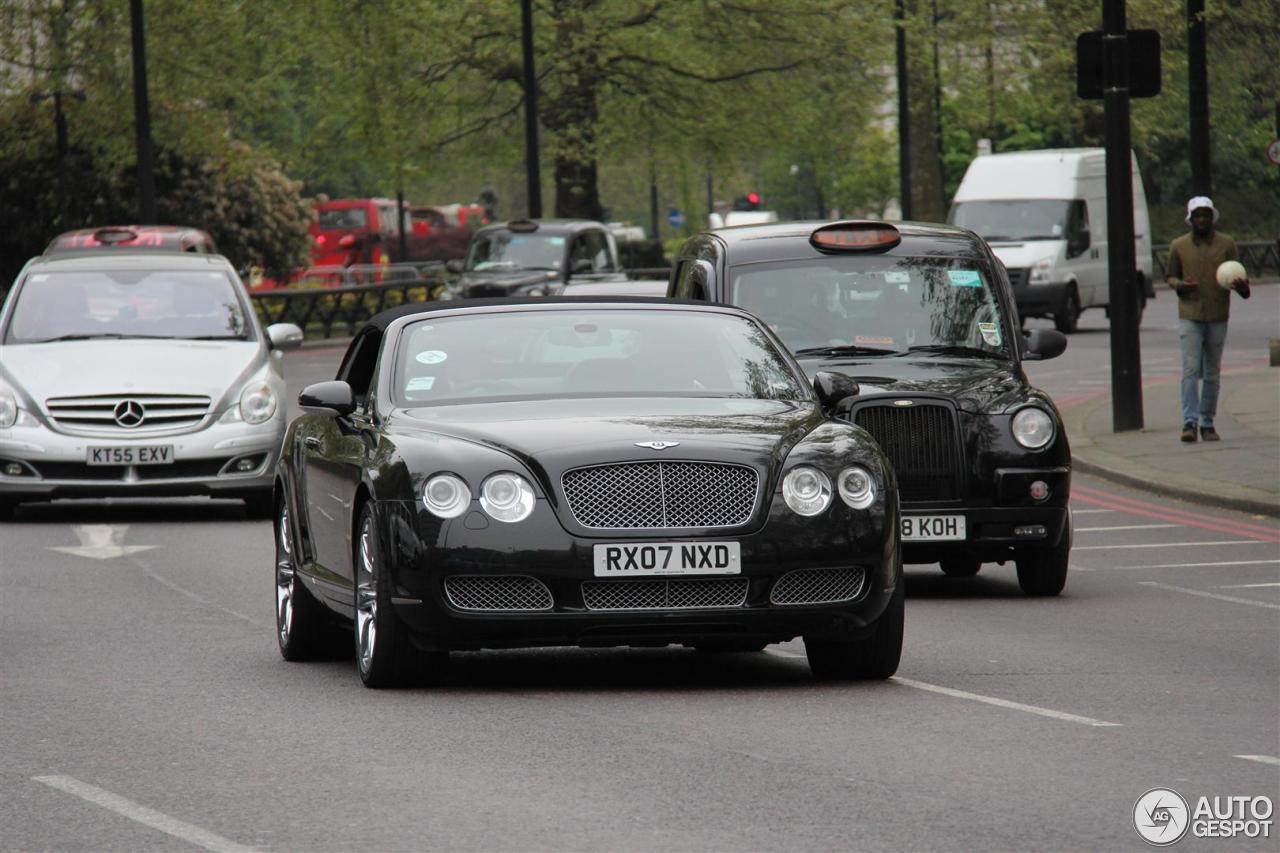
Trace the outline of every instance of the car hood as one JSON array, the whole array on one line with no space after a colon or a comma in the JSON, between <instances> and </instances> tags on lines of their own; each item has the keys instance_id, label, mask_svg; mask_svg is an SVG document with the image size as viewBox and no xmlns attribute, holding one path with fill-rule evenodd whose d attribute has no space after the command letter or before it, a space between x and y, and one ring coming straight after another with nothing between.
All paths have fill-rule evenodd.
<instances>
[{"instance_id":1,"label":"car hood","mask_svg":"<svg viewBox=\"0 0 1280 853\"><path fill-rule=\"evenodd\" d=\"M826 420L816 403L727 398L593 398L484 403L403 409L392 413L387 429L403 434L443 435L492 448L521 460L535 472L553 481L567 468L610 462L691 459L747 464L771 472L785 459L791 448ZM638 442L666 442L675 444L660 450L637 446Z\"/></svg>"},{"instance_id":2,"label":"car hood","mask_svg":"<svg viewBox=\"0 0 1280 853\"><path fill-rule=\"evenodd\" d=\"M843 373L857 380L861 388L859 399L882 395L939 395L952 398L960 410L974 413L1001 411L1025 398L1030 388L1020 369L1012 363L978 358L953 358L942 356L913 357L801 359L801 364L810 378L820 370Z\"/></svg>"},{"instance_id":3,"label":"car hood","mask_svg":"<svg viewBox=\"0 0 1280 853\"><path fill-rule=\"evenodd\" d=\"M453 288L462 296L490 296L514 292L522 287L560 280L557 272L549 270L530 270L526 269L497 272L464 272L454 281Z\"/></svg>"},{"instance_id":4,"label":"car hood","mask_svg":"<svg viewBox=\"0 0 1280 853\"><path fill-rule=\"evenodd\" d=\"M1037 262L1047 258L1057 260L1064 240L1040 240L1017 242L1001 242L991 243L990 247L1007 269L1030 268Z\"/></svg>"},{"instance_id":5,"label":"car hood","mask_svg":"<svg viewBox=\"0 0 1280 853\"><path fill-rule=\"evenodd\" d=\"M123 340L57 341L52 343L0 346L0 375L16 383L36 401L43 403L48 398L125 393L150 394L204 394L216 404L229 390L238 393L239 380L247 380L254 369L261 366L262 348L258 342L236 341Z\"/></svg>"}]
</instances>

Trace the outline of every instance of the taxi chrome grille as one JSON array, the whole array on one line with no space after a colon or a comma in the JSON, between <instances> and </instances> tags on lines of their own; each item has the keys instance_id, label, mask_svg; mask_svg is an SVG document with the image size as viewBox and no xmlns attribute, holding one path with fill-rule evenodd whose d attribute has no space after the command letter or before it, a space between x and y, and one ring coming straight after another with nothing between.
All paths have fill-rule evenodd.
<instances>
[{"instance_id":1,"label":"taxi chrome grille","mask_svg":"<svg viewBox=\"0 0 1280 853\"><path fill-rule=\"evenodd\" d=\"M770 603L777 605L809 605L851 601L860 595L864 587L865 573L861 567L848 568L830 568L793 570L783 575L774 585L770 594Z\"/></svg>"},{"instance_id":2,"label":"taxi chrome grille","mask_svg":"<svg viewBox=\"0 0 1280 853\"><path fill-rule=\"evenodd\" d=\"M568 505L575 519L584 527L598 529L687 528L729 527L745 524L750 518L755 505L759 478L755 469L741 465L684 461L655 461L604 465L570 470L563 475L562 482Z\"/></svg>"},{"instance_id":3,"label":"taxi chrome grille","mask_svg":"<svg viewBox=\"0 0 1280 853\"><path fill-rule=\"evenodd\" d=\"M662 579L587 581L582 583L583 602L589 611L681 609L728 608L741 607L745 602L748 589L748 579L740 577L732 578L673 580Z\"/></svg>"},{"instance_id":4,"label":"taxi chrome grille","mask_svg":"<svg viewBox=\"0 0 1280 853\"><path fill-rule=\"evenodd\" d=\"M445 578L444 585L445 591L451 605L460 610L522 612L551 610L553 599L550 591L542 581L528 575L453 575Z\"/></svg>"},{"instance_id":5,"label":"taxi chrome grille","mask_svg":"<svg viewBox=\"0 0 1280 853\"><path fill-rule=\"evenodd\" d=\"M900 406L876 404L864 406L855 410L854 423L868 431L888 457L896 472L901 501L948 500L960 497L962 470L962 456L958 441L954 413L949 406L913 401L911 406Z\"/></svg>"},{"instance_id":6,"label":"taxi chrome grille","mask_svg":"<svg viewBox=\"0 0 1280 853\"><path fill-rule=\"evenodd\" d=\"M75 429L100 431L104 430L132 434L153 430L173 429L197 424L204 418L212 402L208 396L177 394L111 394L73 397L50 398L45 401L48 414L60 426ZM136 416L134 425L127 426L117 417L117 413L124 413L127 406Z\"/></svg>"}]
</instances>

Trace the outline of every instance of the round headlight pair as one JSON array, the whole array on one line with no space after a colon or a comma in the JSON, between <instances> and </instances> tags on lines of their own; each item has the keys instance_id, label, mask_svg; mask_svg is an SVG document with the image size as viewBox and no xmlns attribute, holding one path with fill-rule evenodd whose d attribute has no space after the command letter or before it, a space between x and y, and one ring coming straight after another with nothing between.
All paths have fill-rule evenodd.
<instances>
[{"instance_id":1,"label":"round headlight pair","mask_svg":"<svg viewBox=\"0 0 1280 853\"><path fill-rule=\"evenodd\" d=\"M481 485L480 496L481 506L490 517L503 522L520 522L531 514L535 500L534 491L529 482L519 475L511 472L499 472L488 477ZM429 478L423 489L423 501L428 510L442 518L452 518L460 516L469 508L472 498L471 492L465 481L453 474L441 473Z\"/></svg>"},{"instance_id":2,"label":"round headlight pair","mask_svg":"<svg viewBox=\"0 0 1280 853\"><path fill-rule=\"evenodd\" d=\"M1011 429L1014 438L1021 445L1029 449L1041 449L1054 439L1055 429L1053 418L1044 410L1033 406L1029 406L1018 411L1012 418Z\"/></svg>"},{"instance_id":3,"label":"round headlight pair","mask_svg":"<svg viewBox=\"0 0 1280 853\"><path fill-rule=\"evenodd\" d=\"M831 502L833 492L831 480L823 471L807 466L799 466L788 473L783 481L783 494L785 502L796 513L803 516L815 516L827 509ZM868 471L858 466L851 466L841 471L837 479L837 490L846 504L855 509L865 509L875 501L874 480Z\"/></svg>"}]
</instances>

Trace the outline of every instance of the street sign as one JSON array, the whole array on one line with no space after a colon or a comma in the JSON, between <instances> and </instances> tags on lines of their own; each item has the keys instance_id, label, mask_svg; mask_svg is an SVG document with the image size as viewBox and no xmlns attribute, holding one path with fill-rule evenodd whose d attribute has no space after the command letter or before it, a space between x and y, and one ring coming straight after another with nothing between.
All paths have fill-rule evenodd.
<instances>
[{"instance_id":1,"label":"street sign","mask_svg":"<svg viewBox=\"0 0 1280 853\"><path fill-rule=\"evenodd\" d=\"M681 211L675 208L670 208L667 217L667 221L670 227L674 229L680 229L685 223L685 216Z\"/></svg>"},{"instance_id":2,"label":"street sign","mask_svg":"<svg viewBox=\"0 0 1280 853\"><path fill-rule=\"evenodd\" d=\"M1160 36L1158 31L1146 29L1130 29L1126 31L1129 73L1129 94L1130 98L1153 97L1161 92L1161 79ZM1081 33L1077 38L1077 91L1079 97L1089 99L1103 99L1103 34L1099 30Z\"/></svg>"},{"instance_id":3,"label":"street sign","mask_svg":"<svg viewBox=\"0 0 1280 853\"><path fill-rule=\"evenodd\" d=\"M1280 166L1280 137L1271 142L1267 149L1267 156L1270 162L1275 165Z\"/></svg>"}]
</instances>

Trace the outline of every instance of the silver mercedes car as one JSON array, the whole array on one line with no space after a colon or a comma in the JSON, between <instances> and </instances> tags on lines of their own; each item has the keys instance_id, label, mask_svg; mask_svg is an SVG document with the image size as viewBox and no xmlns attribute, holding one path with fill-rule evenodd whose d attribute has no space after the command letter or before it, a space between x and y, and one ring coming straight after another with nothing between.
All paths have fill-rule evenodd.
<instances>
[{"instance_id":1,"label":"silver mercedes car","mask_svg":"<svg viewBox=\"0 0 1280 853\"><path fill-rule=\"evenodd\" d=\"M285 429L281 350L300 345L303 332L294 324L280 324L261 329L243 285L230 263L222 256L175 253L44 255L27 263L0 309L0 520L9 517L19 502L81 497L204 495L243 499L251 517L270 517L275 460Z\"/></svg>"}]
</instances>

